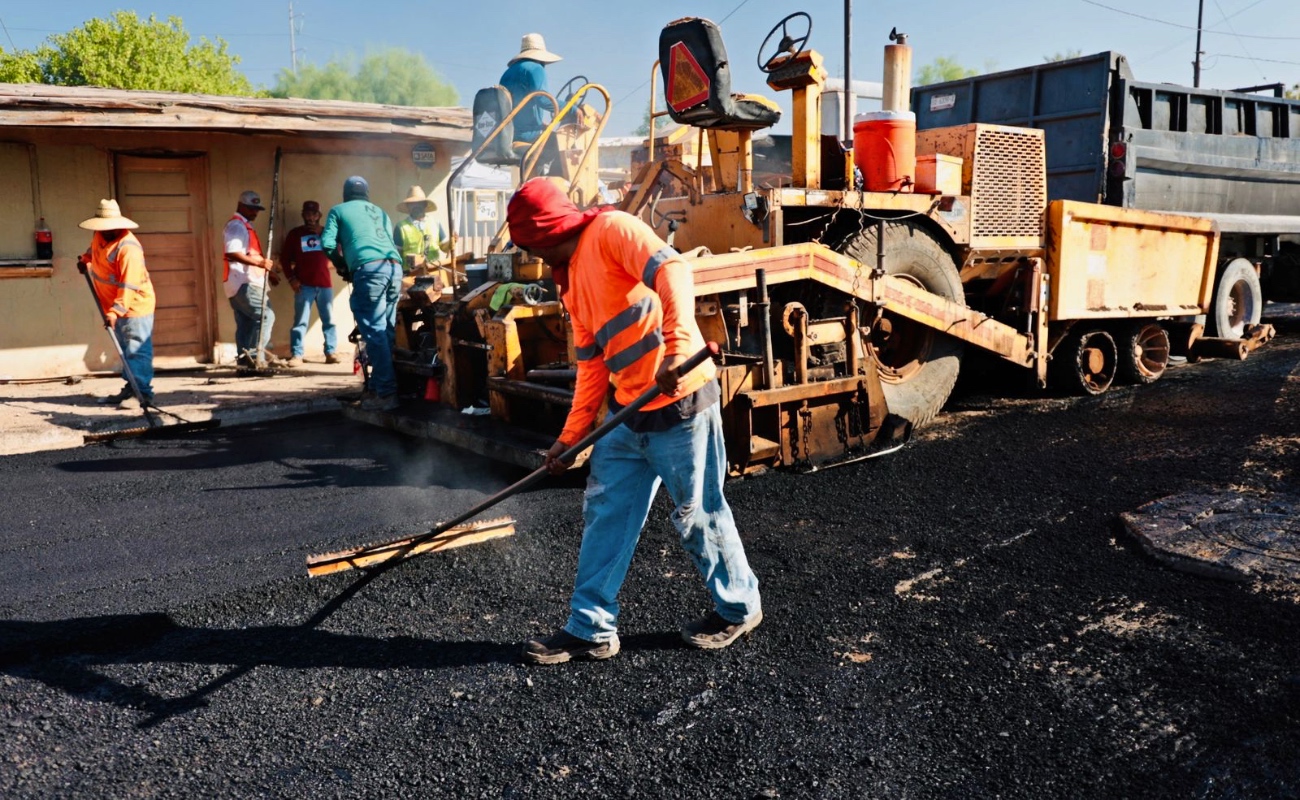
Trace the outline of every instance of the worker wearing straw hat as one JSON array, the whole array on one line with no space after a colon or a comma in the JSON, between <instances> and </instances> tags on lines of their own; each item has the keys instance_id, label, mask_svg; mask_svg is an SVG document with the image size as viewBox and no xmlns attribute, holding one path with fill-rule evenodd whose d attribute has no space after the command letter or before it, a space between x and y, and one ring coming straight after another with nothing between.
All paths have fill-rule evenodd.
<instances>
[{"instance_id":1,"label":"worker wearing straw hat","mask_svg":"<svg viewBox=\"0 0 1300 800\"><path fill-rule=\"evenodd\" d=\"M398 210L408 215L394 227L393 238L401 254L405 274L423 274L428 270L434 269L441 260L443 248L450 249L450 242L442 225L426 216L428 211L437 209L436 203L426 195L420 186L414 185L408 190L406 198L397 205Z\"/></svg>"},{"instance_id":2,"label":"worker wearing straw hat","mask_svg":"<svg viewBox=\"0 0 1300 800\"><path fill-rule=\"evenodd\" d=\"M79 227L93 232L90 248L78 259L78 268L89 277L106 324L119 341L126 370L133 375L146 403L152 402L153 352L152 338L156 297L146 266L142 246L130 230L138 228L137 223L123 216L116 200L101 200L96 215L79 223ZM128 382L118 393L98 399L101 404L116 404L121 409L139 409L140 403Z\"/></svg>"},{"instance_id":3,"label":"worker wearing straw hat","mask_svg":"<svg viewBox=\"0 0 1300 800\"><path fill-rule=\"evenodd\" d=\"M547 50L542 34L530 33L522 36L520 53L511 59L499 82L510 94L513 101L518 102L533 91L548 91L545 65L560 61L561 57ZM515 141L534 142L548 123L544 113L549 109L552 113L556 110L543 98L534 98L513 119Z\"/></svg>"}]
</instances>

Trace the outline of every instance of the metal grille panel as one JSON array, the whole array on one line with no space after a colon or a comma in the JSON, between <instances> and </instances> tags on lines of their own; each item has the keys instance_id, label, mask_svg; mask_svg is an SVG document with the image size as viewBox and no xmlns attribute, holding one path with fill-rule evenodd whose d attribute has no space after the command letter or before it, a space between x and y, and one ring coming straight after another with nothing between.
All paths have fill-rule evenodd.
<instances>
[{"instance_id":1,"label":"metal grille panel","mask_svg":"<svg viewBox=\"0 0 1300 800\"><path fill-rule=\"evenodd\" d=\"M971 179L973 239L1012 237L1040 238L1047 197L1045 174L1045 148L1041 131L979 125L977 129Z\"/></svg>"}]
</instances>

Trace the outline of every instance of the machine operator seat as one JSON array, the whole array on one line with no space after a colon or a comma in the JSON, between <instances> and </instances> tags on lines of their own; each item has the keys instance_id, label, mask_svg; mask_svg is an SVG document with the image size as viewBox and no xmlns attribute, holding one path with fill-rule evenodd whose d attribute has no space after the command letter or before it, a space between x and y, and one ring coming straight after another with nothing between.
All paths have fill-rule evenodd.
<instances>
[{"instance_id":1,"label":"machine operator seat","mask_svg":"<svg viewBox=\"0 0 1300 800\"><path fill-rule=\"evenodd\" d=\"M475 95L472 113L472 133L471 152L477 152L487 138L514 107L509 92L503 86L495 85L479 90ZM516 166L519 160L513 149L514 126L512 122L507 124L477 157L479 163L497 166Z\"/></svg>"},{"instance_id":2,"label":"machine operator seat","mask_svg":"<svg viewBox=\"0 0 1300 800\"><path fill-rule=\"evenodd\" d=\"M718 26L709 19L689 17L670 22L661 32L659 40L659 57L669 115L677 123L701 128L734 131L753 131L771 126L780 119L780 108L776 103L758 95L731 93L729 62Z\"/></svg>"}]
</instances>

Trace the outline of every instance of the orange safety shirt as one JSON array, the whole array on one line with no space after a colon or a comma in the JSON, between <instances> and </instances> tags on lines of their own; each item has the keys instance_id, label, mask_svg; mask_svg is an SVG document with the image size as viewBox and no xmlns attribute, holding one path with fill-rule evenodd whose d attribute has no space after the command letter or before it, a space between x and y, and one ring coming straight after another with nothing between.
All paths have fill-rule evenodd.
<instances>
[{"instance_id":1,"label":"orange safety shirt","mask_svg":"<svg viewBox=\"0 0 1300 800\"><path fill-rule=\"evenodd\" d=\"M143 250L137 238L127 230L117 240L110 242L97 233L93 237L87 260L87 273L91 277L99 304L105 314L112 312L121 317L138 317L154 314L156 305L156 295L146 267Z\"/></svg>"},{"instance_id":2,"label":"orange safety shirt","mask_svg":"<svg viewBox=\"0 0 1300 800\"><path fill-rule=\"evenodd\" d=\"M246 252L247 256L261 256L263 252L258 234L248 219L236 212L227 223L238 222L244 226L247 232L248 240L248 246ZM223 282L229 281L231 266L228 252L223 252L223 262L224 266L223 277ZM260 269L256 267L240 264L244 267L246 274L248 269Z\"/></svg>"},{"instance_id":3,"label":"orange safety shirt","mask_svg":"<svg viewBox=\"0 0 1300 800\"><path fill-rule=\"evenodd\" d=\"M667 355L689 357L705 346L694 316L694 288L690 265L640 219L624 212L613 211L596 216L584 229L569 264L568 288L562 299L571 317L578 360L577 380L571 409L559 439L570 446L591 430L612 379L617 403L627 405L655 383L656 372ZM717 375L713 361L707 361L682 379L681 392L677 397L660 396L642 408L646 411L662 408L701 388Z\"/></svg>"}]
</instances>

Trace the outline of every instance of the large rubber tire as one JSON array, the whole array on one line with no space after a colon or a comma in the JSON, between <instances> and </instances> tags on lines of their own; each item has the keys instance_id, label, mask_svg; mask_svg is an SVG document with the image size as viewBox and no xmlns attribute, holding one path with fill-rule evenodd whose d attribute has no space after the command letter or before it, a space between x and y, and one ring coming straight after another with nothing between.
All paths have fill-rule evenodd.
<instances>
[{"instance_id":1,"label":"large rubber tire","mask_svg":"<svg viewBox=\"0 0 1300 800\"><path fill-rule=\"evenodd\" d=\"M1241 338L1247 325L1258 324L1263 310L1263 294L1258 276L1252 263L1243 258L1236 258L1224 265L1219 272L1208 318L1211 335L1223 338Z\"/></svg>"},{"instance_id":2,"label":"large rubber tire","mask_svg":"<svg viewBox=\"0 0 1300 800\"><path fill-rule=\"evenodd\" d=\"M1159 323L1151 320L1139 320L1121 328L1115 337L1118 350L1119 378L1124 382L1136 384L1151 384L1164 374L1168 365L1171 346L1168 333Z\"/></svg>"},{"instance_id":3,"label":"large rubber tire","mask_svg":"<svg viewBox=\"0 0 1300 800\"><path fill-rule=\"evenodd\" d=\"M885 323L892 331L886 341L879 329L872 332L872 350L879 364L884 395L890 412L910 422L915 429L932 420L947 400L956 382L965 343L957 339L900 317L885 313ZM904 276L929 292L964 305L965 299L962 284L953 257L926 228L905 221L884 223L884 269L887 274ZM851 232L832 248L862 263L864 272L875 267L878 253L876 225L870 224L865 228Z\"/></svg>"}]
</instances>

